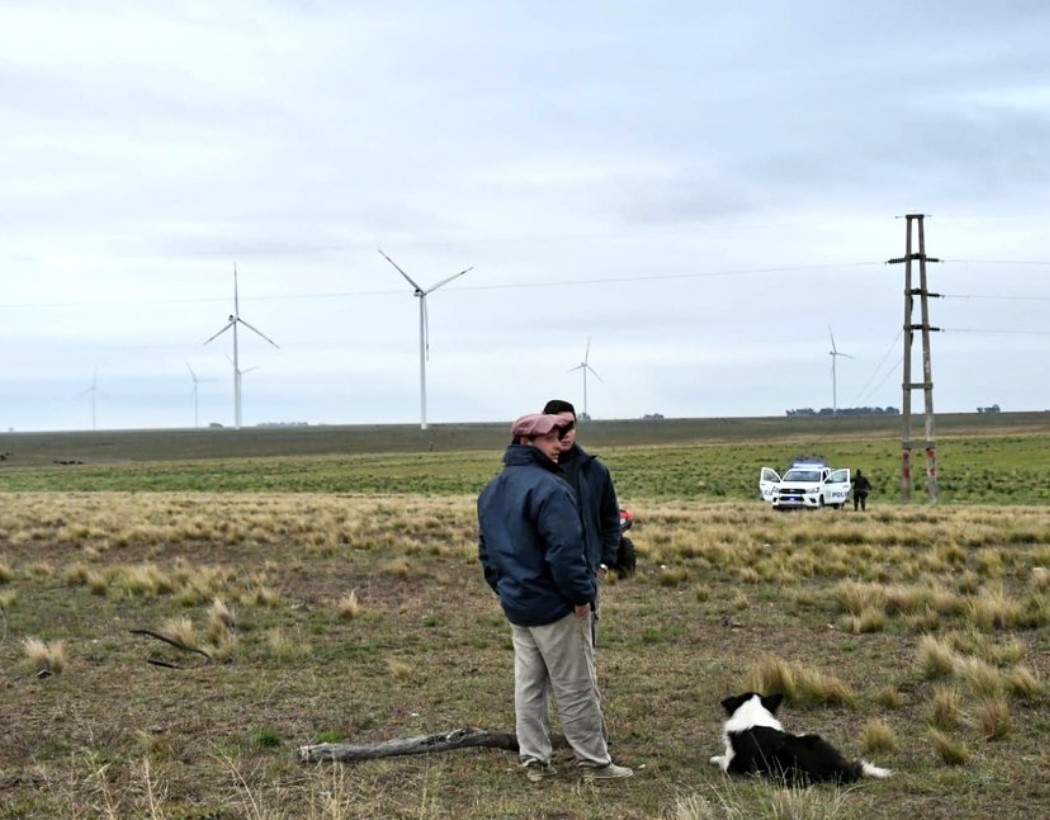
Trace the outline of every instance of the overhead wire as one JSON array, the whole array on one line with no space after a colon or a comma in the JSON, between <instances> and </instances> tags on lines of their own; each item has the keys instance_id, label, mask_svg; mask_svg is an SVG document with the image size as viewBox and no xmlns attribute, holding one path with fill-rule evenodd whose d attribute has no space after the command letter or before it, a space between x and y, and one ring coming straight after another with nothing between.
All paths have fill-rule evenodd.
<instances>
[{"instance_id":1,"label":"overhead wire","mask_svg":"<svg viewBox=\"0 0 1050 820\"><path fill-rule=\"evenodd\" d=\"M874 266L883 264L876 261L856 262L732 269L713 271L643 275L633 275L579 279L554 279L550 280L481 285L457 285L456 291L475 291L521 289L583 285L729 277L775 273L785 273ZM163 300L137 300L100 302L75 302L0 304L0 308L46 308L144 306L170 304L224 303L229 301L227 297L206 297ZM241 301L248 302L300 299L325 299L385 295L402 295L403 289L345 291L254 296L242 296Z\"/></svg>"},{"instance_id":2,"label":"overhead wire","mask_svg":"<svg viewBox=\"0 0 1050 820\"><path fill-rule=\"evenodd\" d=\"M893 341L888 347L880 360L863 386L858 390L857 397L853 402L854 406L862 406L869 396L875 393L885 382L903 363L903 353L896 362L877 383L871 386L891 354L895 346L899 344L903 335L903 327L897 333Z\"/></svg>"}]
</instances>

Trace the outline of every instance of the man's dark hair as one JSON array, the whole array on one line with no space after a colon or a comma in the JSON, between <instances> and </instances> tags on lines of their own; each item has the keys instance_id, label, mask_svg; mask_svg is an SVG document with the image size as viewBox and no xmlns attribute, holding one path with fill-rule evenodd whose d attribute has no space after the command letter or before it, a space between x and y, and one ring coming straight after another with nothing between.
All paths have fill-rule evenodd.
<instances>
[{"instance_id":1,"label":"man's dark hair","mask_svg":"<svg viewBox=\"0 0 1050 820\"><path fill-rule=\"evenodd\" d=\"M559 399L552 399L546 403L542 412L545 414L558 414L564 412L571 412L575 420L576 412L574 407L570 402Z\"/></svg>"}]
</instances>

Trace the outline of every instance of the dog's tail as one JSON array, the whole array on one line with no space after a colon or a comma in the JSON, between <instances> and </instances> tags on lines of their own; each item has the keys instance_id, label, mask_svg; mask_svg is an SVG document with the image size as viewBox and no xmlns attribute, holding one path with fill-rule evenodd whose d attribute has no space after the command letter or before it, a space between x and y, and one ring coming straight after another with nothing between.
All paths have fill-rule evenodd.
<instances>
[{"instance_id":1,"label":"dog's tail","mask_svg":"<svg viewBox=\"0 0 1050 820\"><path fill-rule=\"evenodd\" d=\"M894 775L891 770L879 767L863 759L860 760L861 772L863 776L879 779L884 779Z\"/></svg>"}]
</instances>

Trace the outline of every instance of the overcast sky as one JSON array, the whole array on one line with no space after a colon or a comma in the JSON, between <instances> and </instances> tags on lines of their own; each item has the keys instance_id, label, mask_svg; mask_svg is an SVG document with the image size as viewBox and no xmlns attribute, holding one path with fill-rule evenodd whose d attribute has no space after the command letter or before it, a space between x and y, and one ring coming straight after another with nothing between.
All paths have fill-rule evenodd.
<instances>
[{"instance_id":1,"label":"overcast sky","mask_svg":"<svg viewBox=\"0 0 1050 820\"><path fill-rule=\"evenodd\" d=\"M428 295L427 419L431 423L509 420L559 396L584 409L582 361L590 344L586 410L595 418L781 415L791 407L901 406L904 266L883 263L905 252L905 213L926 213L926 252L945 261L928 269L931 307L934 402L937 411L1048 409L1050 321L1050 4L1040 0L678 2L246 0L211 2L0 0L0 430L180 427L234 422L233 333L204 344L234 313L234 265L239 280L243 424L420 422L419 301L379 247L425 290L469 266L474 269ZM829 325L839 351L834 399Z\"/></svg>"}]
</instances>

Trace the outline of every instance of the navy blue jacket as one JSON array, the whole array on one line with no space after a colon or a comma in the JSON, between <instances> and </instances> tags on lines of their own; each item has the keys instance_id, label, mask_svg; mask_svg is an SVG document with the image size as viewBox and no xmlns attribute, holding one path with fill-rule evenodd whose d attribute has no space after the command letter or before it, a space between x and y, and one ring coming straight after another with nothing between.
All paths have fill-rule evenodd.
<instances>
[{"instance_id":1,"label":"navy blue jacket","mask_svg":"<svg viewBox=\"0 0 1050 820\"><path fill-rule=\"evenodd\" d=\"M576 491L584 532L585 550L588 562L592 570L597 571L600 565L615 566L622 534L617 496L609 470L598 458L575 445L570 451L561 455L559 463L565 468L567 479Z\"/></svg>"},{"instance_id":2,"label":"navy blue jacket","mask_svg":"<svg viewBox=\"0 0 1050 820\"><path fill-rule=\"evenodd\" d=\"M479 540L479 557L486 581L499 596L506 617L514 625L529 627L553 623L571 613L576 605L594 602L596 595L596 579L585 558L579 514L573 490L559 474L559 468L539 450L531 446L511 444L503 455L504 468L485 488L478 498Z\"/></svg>"}]
</instances>

